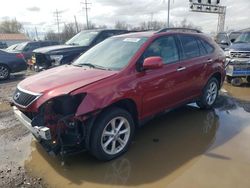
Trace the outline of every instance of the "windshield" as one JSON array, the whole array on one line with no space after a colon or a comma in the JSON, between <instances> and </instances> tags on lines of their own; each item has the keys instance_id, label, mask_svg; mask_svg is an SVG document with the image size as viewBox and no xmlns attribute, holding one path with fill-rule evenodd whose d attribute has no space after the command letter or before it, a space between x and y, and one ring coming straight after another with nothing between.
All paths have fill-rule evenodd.
<instances>
[{"instance_id":1,"label":"windshield","mask_svg":"<svg viewBox=\"0 0 250 188\"><path fill-rule=\"evenodd\" d=\"M18 44L16 48L15 49L15 50L22 51L25 47L27 44L27 42L22 43Z\"/></svg>"},{"instance_id":2,"label":"windshield","mask_svg":"<svg viewBox=\"0 0 250 188\"><path fill-rule=\"evenodd\" d=\"M85 46L89 46L92 41L97 35L100 32L94 31L82 31L66 42L67 45L72 45Z\"/></svg>"},{"instance_id":3,"label":"windshield","mask_svg":"<svg viewBox=\"0 0 250 188\"><path fill-rule=\"evenodd\" d=\"M240 36L241 33L239 32L232 32L232 34L231 32L229 36L230 40L235 39Z\"/></svg>"},{"instance_id":4,"label":"windshield","mask_svg":"<svg viewBox=\"0 0 250 188\"><path fill-rule=\"evenodd\" d=\"M142 45L147 39L146 37L140 38L133 38L113 37L115 38L110 38L105 40L89 50L77 59L73 64L73 65L78 66L84 66L84 64L89 66L91 65L95 65L91 67L101 67L107 69L115 70L119 70L123 68L128 64L130 60Z\"/></svg>"},{"instance_id":5,"label":"windshield","mask_svg":"<svg viewBox=\"0 0 250 188\"><path fill-rule=\"evenodd\" d=\"M222 42L223 41L227 42L228 40L228 36L227 35L223 33L219 33L217 36L217 42Z\"/></svg>"},{"instance_id":6,"label":"windshield","mask_svg":"<svg viewBox=\"0 0 250 188\"><path fill-rule=\"evenodd\" d=\"M250 43L250 32L246 32L248 33L242 33L235 41L235 43Z\"/></svg>"}]
</instances>

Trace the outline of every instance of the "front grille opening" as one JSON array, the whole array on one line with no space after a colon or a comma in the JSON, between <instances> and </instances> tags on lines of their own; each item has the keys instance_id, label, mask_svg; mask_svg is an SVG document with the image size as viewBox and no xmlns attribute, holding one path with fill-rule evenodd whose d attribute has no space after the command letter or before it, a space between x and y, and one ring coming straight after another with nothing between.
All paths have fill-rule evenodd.
<instances>
[{"instance_id":1,"label":"front grille opening","mask_svg":"<svg viewBox=\"0 0 250 188\"><path fill-rule=\"evenodd\" d=\"M34 95L24 92L17 88L15 92L14 93L13 97L13 101L17 104L23 107L27 107L28 106L35 101L38 97L38 95Z\"/></svg>"}]
</instances>

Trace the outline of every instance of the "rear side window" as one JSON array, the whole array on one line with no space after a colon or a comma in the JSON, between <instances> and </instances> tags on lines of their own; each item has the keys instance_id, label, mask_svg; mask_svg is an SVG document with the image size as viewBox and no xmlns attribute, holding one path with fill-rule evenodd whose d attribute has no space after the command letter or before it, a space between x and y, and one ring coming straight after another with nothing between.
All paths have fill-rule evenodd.
<instances>
[{"instance_id":1,"label":"rear side window","mask_svg":"<svg viewBox=\"0 0 250 188\"><path fill-rule=\"evenodd\" d=\"M197 39L199 40L197 40L200 51L200 55L203 56L208 54L207 50L206 49L202 43L201 40Z\"/></svg>"},{"instance_id":2,"label":"rear side window","mask_svg":"<svg viewBox=\"0 0 250 188\"><path fill-rule=\"evenodd\" d=\"M194 37L190 36L180 35L179 38L181 42L183 50L184 55L184 59L188 59L200 56L200 51L197 41Z\"/></svg>"},{"instance_id":3,"label":"rear side window","mask_svg":"<svg viewBox=\"0 0 250 188\"><path fill-rule=\"evenodd\" d=\"M210 54L214 52L214 47L207 42L201 39L201 41L205 48L208 54Z\"/></svg>"}]
</instances>

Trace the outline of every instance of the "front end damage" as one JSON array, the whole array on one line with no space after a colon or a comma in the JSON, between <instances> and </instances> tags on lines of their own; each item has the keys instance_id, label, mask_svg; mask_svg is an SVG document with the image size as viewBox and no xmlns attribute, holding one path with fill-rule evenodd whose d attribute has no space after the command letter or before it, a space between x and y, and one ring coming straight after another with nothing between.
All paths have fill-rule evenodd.
<instances>
[{"instance_id":1,"label":"front end damage","mask_svg":"<svg viewBox=\"0 0 250 188\"><path fill-rule=\"evenodd\" d=\"M86 116L76 117L75 114L79 105L82 101L85 96L84 94L80 94L73 96L69 95L65 95L54 98L41 105L37 113L28 112L21 110L14 105L14 112L17 118L27 127L46 150L51 154L55 155L59 154L63 156L71 154L85 150L88 146L88 136L90 131L91 125L87 126L91 121L91 115Z\"/></svg>"}]
</instances>

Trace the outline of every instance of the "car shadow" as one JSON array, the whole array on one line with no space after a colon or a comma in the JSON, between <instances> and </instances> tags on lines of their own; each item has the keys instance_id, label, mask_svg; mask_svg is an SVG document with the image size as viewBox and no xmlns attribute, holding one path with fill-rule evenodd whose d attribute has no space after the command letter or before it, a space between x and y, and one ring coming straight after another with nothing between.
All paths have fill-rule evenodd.
<instances>
[{"instance_id":1,"label":"car shadow","mask_svg":"<svg viewBox=\"0 0 250 188\"><path fill-rule=\"evenodd\" d=\"M249 114L244 109L236 105L227 105L231 99L223 95L219 100L215 110L203 111L198 108L194 105L188 105L172 111L153 120L148 123L137 132L134 140L128 152L116 159L108 162L102 162L95 159L87 152L72 156L66 158L66 164L62 167L59 159L49 156L37 142L31 156L31 162L38 167L42 165L37 160L35 155L40 156L49 164L49 168L53 168L56 173L51 173L50 176L54 176L59 175L67 179L70 183L79 185L85 182L92 182L107 185L122 185L135 186L154 182L166 177L172 179L171 174L176 170L183 172L180 167L185 166L192 166L197 156L204 155L221 160L231 160L230 157L217 154L212 151L215 148L222 145L231 139L243 129L237 116L233 116L234 112L239 112L248 118ZM226 105L226 108L222 107Z\"/></svg>"},{"instance_id":2,"label":"car shadow","mask_svg":"<svg viewBox=\"0 0 250 188\"><path fill-rule=\"evenodd\" d=\"M38 151L58 173L65 177L75 184L80 184L84 181L87 181L101 183L112 185L137 185L156 181L167 175L195 157L205 152L214 141L216 132L219 126L219 118L215 111L201 111L195 107L186 106L186 107L176 110L153 120L143 127L138 132L129 150L126 154L115 160L108 162L101 162L95 159L87 153L67 157L65 167L60 166L60 161L56 158L50 157L38 143L36 147Z\"/></svg>"}]
</instances>

